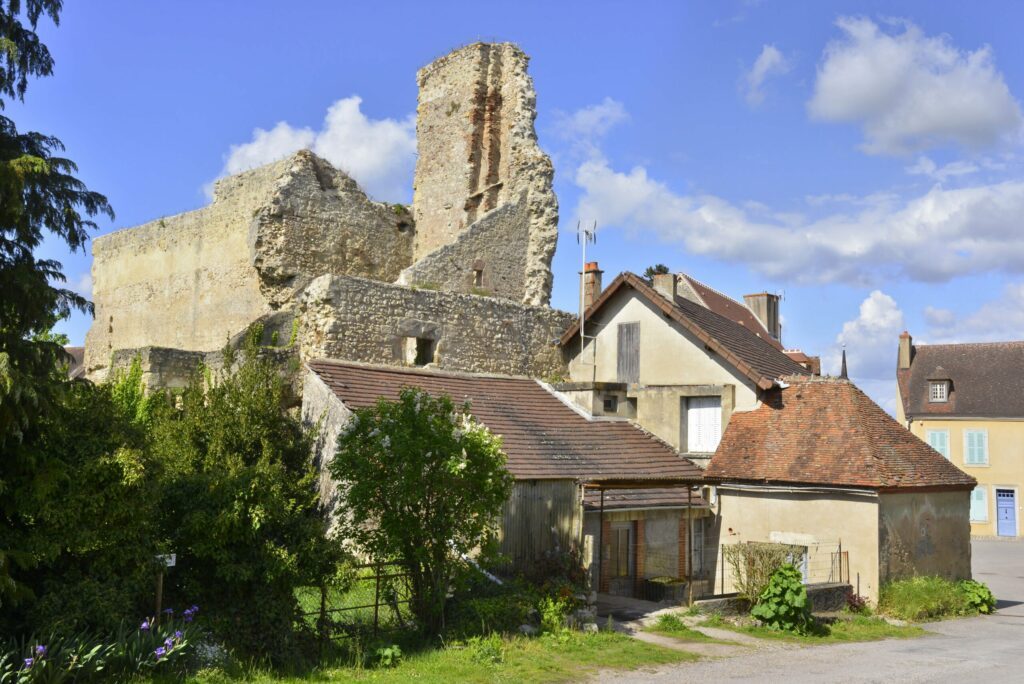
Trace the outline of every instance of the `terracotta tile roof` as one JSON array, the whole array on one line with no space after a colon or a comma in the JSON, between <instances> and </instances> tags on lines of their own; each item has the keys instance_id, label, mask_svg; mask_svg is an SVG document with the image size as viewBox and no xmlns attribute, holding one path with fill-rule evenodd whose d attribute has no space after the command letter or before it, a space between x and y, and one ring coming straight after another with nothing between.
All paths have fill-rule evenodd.
<instances>
[{"instance_id":1,"label":"terracotta tile roof","mask_svg":"<svg viewBox=\"0 0 1024 684\"><path fill-rule=\"evenodd\" d=\"M951 416L1006 418L1024 418L1024 341L927 345L914 345L909 370L899 370L896 375L906 417ZM942 376L951 381L948 402L929 402L929 381Z\"/></svg>"},{"instance_id":2,"label":"terracotta tile roof","mask_svg":"<svg viewBox=\"0 0 1024 684\"><path fill-rule=\"evenodd\" d=\"M572 478L587 481L620 481L627 482L684 478L701 479L702 471L665 443L625 421L590 421L565 404L534 380L526 378L448 373L402 368L371 366L332 361L314 361L307 364L349 408L372 406L379 398L395 400L403 387L419 387L431 394L447 394L458 402L470 401L472 414L494 433L502 437L510 472L519 480Z\"/></svg>"},{"instance_id":3,"label":"terracotta tile roof","mask_svg":"<svg viewBox=\"0 0 1024 684\"><path fill-rule=\"evenodd\" d=\"M753 411L734 413L706 472L708 479L747 482L845 486L887 490L926 488L971 488L977 482L900 425L852 383L841 378L789 378L790 387L771 392L761 406Z\"/></svg>"},{"instance_id":4,"label":"terracotta tile roof","mask_svg":"<svg viewBox=\"0 0 1024 684\"><path fill-rule=\"evenodd\" d=\"M769 389L777 378L789 375L808 375L809 371L788 357L778 348L745 327L695 302L677 297L673 303L634 273L624 272L613 281L586 313L587 320L591 320L593 315L622 288L631 288L705 343L708 347L763 389ZM560 341L564 347L578 334L579 324L578 319L563 335Z\"/></svg>"},{"instance_id":5,"label":"terracotta tile roof","mask_svg":"<svg viewBox=\"0 0 1024 684\"><path fill-rule=\"evenodd\" d=\"M782 345L779 341L774 339L750 308L687 274L680 274L701 299L706 308L743 326L776 348L782 350Z\"/></svg>"},{"instance_id":6,"label":"terracotta tile roof","mask_svg":"<svg viewBox=\"0 0 1024 684\"><path fill-rule=\"evenodd\" d=\"M618 510L629 510L659 508L685 508L688 504L686 487L664 487L662 488L636 489L610 489L605 491L604 504L605 511ZM584 498L584 508L588 511L599 511L601 495L599 490L587 488ZM694 492L688 502L695 508L708 506L707 502L703 499L699 492Z\"/></svg>"}]
</instances>

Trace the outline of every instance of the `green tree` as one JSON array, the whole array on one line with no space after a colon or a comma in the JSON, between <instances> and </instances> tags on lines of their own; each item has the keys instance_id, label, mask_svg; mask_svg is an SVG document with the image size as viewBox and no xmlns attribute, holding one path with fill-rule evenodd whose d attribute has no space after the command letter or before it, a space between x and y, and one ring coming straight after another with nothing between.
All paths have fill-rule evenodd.
<instances>
[{"instance_id":1,"label":"green tree","mask_svg":"<svg viewBox=\"0 0 1024 684\"><path fill-rule=\"evenodd\" d=\"M76 177L76 164L58 155L64 150L58 139L35 132L20 133L12 119L0 114L0 293L0 437L0 606L29 595L20 577L41 559L33 551L32 529L38 509L47 503L51 487L63 466L58 457L40 449L40 425L52 414L68 384L60 369L65 355L58 341L40 334L74 309L92 311L89 301L60 285L66 281L59 261L35 258L35 253L47 231L75 251L83 248L94 222L88 218L101 214L114 216L105 197L87 189ZM44 15L57 24L62 6L61 0L0 0L0 111L11 98L23 99L30 77L44 77L52 74L53 59L35 31Z\"/></svg>"},{"instance_id":2,"label":"green tree","mask_svg":"<svg viewBox=\"0 0 1024 684\"><path fill-rule=\"evenodd\" d=\"M298 609L295 592L298 586L316 584L341 561L340 546L327 540L325 518L319 506L316 471L312 463L311 439L296 416L287 410L290 386L278 363L262 356L257 344L261 330L252 330L239 360L226 348L223 372L197 372L177 400L177 406L152 418L153 454L162 470L159 525L170 550L177 554L178 564L168 575L168 600L197 602L223 640L242 651L286 659L294 655L293 627Z\"/></svg>"},{"instance_id":3,"label":"green tree","mask_svg":"<svg viewBox=\"0 0 1024 684\"><path fill-rule=\"evenodd\" d=\"M457 407L449 396L434 397L417 388L404 388L396 402L381 400L374 406L356 410L339 442L338 451L329 469L342 493L337 515L341 536L355 543L360 551L377 561L398 561L409 575L412 609L424 630L436 634L443 628L447 593L463 564L462 558L485 542L505 501L511 493L513 479L505 468L506 458L499 440L471 416L468 403Z\"/></svg>"},{"instance_id":4,"label":"green tree","mask_svg":"<svg viewBox=\"0 0 1024 684\"><path fill-rule=\"evenodd\" d=\"M652 266L648 266L645 270L643 276L649 283L652 282L655 275L662 275L670 273L669 267L663 264L659 263Z\"/></svg>"}]
</instances>

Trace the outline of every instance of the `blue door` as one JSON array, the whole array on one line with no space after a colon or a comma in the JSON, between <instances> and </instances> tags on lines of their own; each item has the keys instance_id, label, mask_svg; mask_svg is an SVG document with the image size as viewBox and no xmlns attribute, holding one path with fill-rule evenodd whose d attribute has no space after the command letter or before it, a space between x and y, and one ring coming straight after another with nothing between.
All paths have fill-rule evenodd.
<instances>
[{"instance_id":1,"label":"blue door","mask_svg":"<svg viewBox=\"0 0 1024 684\"><path fill-rule=\"evenodd\" d=\"M1016 509L1015 494L1014 490L996 489L997 527L997 536L1016 536Z\"/></svg>"}]
</instances>

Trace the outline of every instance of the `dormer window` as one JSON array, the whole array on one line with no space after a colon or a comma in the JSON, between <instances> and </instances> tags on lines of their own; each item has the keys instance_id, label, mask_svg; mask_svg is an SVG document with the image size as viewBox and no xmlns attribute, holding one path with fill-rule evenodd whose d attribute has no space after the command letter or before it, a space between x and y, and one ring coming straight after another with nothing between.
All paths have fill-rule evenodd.
<instances>
[{"instance_id":1,"label":"dormer window","mask_svg":"<svg viewBox=\"0 0 1024 684\"><path fill-rule=\"evenodd\" d=\"M929 384L929 401L935 403L948 402L948 381L941 380L939 381L931 381Z\"/></svg>"}]
</instances>

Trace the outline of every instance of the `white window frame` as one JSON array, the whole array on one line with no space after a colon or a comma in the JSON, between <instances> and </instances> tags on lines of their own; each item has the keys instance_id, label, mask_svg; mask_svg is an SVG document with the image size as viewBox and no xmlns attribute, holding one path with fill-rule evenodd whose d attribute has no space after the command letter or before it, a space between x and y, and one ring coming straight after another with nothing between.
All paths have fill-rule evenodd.
<instances>
[{"instance_id":1,"label":"white window frame","mask_svg":"<svg viewBox=\"0 0 1024 684\"><path fill-rule=\"evenodd\" d=\"M963 455L963 464L968 467L983 467L989 465L989 456L988 433L987 429L970 428L964 430L964 439L963 444L964 448ZM980 435L983 441L982 448L982 460L971 460L970 435Z\"/></svg>"},{"instance_id":2,"label":"white window frame","mask_svg":"<svg viewBox=\"0 0 1024 684\"><path fill-rule=\"evenodd\" d=\"M934 403L944 403L948 401L948 389L949 385L948 381L929 381L929 402Z\"/></svg>"},{"instance_id":3,"label":"white window frame","mask_svg":"<svg viewBox=\"0 0 1024 684\"><path fill-rule=\"evenodd\" d=\"M950 437L950 431L947 429L926 429L926 442L934 449L944 456L948 460L951 458L949 441ZM937 448L932 441L932 435L944 435L944 440L945 444L944 451Z\"/></svg>"},{"instance_id":4,"label":"white window frame","mask_svg":"<svg viewBox=\"0 0 1024 684\"><path fill-rule=\"evenodd\" d=\"M721 407L722 401L720 395L711 395L707 396L692 396L685 399L686 412L685 416L686 424L686 452L691 453L714 453L719 445L722 434ZM699 434L697 423L702 415L706 416L710 423L704 426L708 432L704 434ZM692 405L706 400L713 405L717 401L717 407ZM710 433L717 430L715 434Z\"/></svg>"},{"instance_id":5,"label":"white window frame","mask_svg":"<svg viewBox=\"0 0 1024 684\"><path fill-rule=\"evenodd\" d=\"M971 523L989 523L989 506L988 485L980 484L971 491L969 517ZM981 492L984 506L984 517L978 518L974 518L974 506L975 492Z\"/></svg>"}]
</instances>

